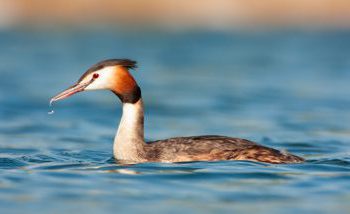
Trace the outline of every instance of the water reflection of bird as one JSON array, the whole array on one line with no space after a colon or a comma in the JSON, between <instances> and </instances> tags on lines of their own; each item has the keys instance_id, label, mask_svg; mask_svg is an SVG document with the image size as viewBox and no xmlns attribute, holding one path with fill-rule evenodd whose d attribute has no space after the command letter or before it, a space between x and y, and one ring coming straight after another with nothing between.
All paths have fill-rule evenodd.
<instances>
[{"instance_id":1,"label":"water reflection of bird","mask_svg":"<svg viewBox=\"0 0 350 214\"><path fill-rule=\"evenodd\" d=\"M92 90L110 90L119 97L123 106L123 111L121 120L114 140L113 153L115 158L120 161L136 163L143 162L177 162L200 161L239 160L245 160L272 163L276 164L283 163L299 163L304 161L303 158L260 145L244 139L213 135L186 137L178 137L146 143L144 140L144 110L140 87L128 70L136 68L136 62L128 59L111 59L97 63L87 70L80 78L77 83L52 98L51 102L57 101L68 97L78 92Z\"/></svg>"}]
</instances>

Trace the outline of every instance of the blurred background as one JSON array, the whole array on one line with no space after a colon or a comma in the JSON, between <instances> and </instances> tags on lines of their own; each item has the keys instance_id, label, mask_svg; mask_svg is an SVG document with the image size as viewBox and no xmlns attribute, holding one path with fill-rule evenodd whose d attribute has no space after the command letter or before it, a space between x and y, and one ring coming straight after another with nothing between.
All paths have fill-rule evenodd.
<instances>
[{"instance_id":1,"label":"blurred background","mask_svg":"<svg viewBox=\"0 0 350 214\"><path fill-rule=\"evenodd\" d=\"M103 0L78 0L74 1L64 0L54 0L50 1L36 0L17 0L11 1L5 0L1 0L1 26L4 27L26 25L51 25L56 24L66 26L84 26L91 27L94 25L130 26L147 28L151 26L168 29L175 28L179 29L188 28L223 29L230 30L240 28L288 27L292 26L301 27L321 28L328 27L334 28L339 27L349 27L350 9L348 0L287 0L283 1L273 0L260 1L254 0L238 1L240 0L196 0L192 1L180 0L152 0L148 1L140 0L123 1Z\"/></svg>"},{"instance_id":2,"label":"blurred background","mask_svg":"<svg viewBox=\"0 0 350 214\"><path fill-rule=\"evenodd\" d=\"M346 0L191 0L73 0L0 0L0 209L2 213L38 213L61 213L65 212L104 213L119 212L138 213L150 210L154 212L227 213L237 212L282 213L346 213L350 208L350 157L350 2ZM112 158L112 142L121 113L120 103L112 93L101 91L82 93L53 105L54 114L47 115L49 98L74 83L86 69L97 62L109 58L129 58L138 61L138 68L132 72L142 89L146 107L145 134L147 141L178 136L217 134L246 138L276 148L290 151L307 159L306 164L275 166L246 162L234 162L169 164L149 163L130 166L119 166Z\"/></svg>"}]
</instances>

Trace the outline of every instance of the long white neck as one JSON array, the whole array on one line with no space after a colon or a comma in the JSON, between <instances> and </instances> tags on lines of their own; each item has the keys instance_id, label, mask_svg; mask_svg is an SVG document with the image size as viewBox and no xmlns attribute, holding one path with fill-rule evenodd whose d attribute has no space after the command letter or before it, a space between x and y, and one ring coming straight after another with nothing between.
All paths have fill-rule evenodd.
<instances>
[{"instance_id":1,"label":"long white neck","mask_svg":"<svg viewBox=\"0 0 350 214\"><path fill-rule=\"evenodd\" d=\"M144 148L145 144L144 139L144 119L143 102L141 98L135 103L123 103L123 111L121 120L114 140L113 152L114 156L117 160L132 161L140 161L144 160L145 155Z\"/></svg>"}]
</instances>

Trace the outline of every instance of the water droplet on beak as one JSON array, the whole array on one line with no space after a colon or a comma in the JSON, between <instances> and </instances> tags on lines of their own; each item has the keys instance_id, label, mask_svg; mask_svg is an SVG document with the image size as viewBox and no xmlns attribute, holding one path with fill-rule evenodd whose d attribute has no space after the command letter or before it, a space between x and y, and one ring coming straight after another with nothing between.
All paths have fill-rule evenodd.
<instances>
[{"instance_id":1,"label":"water droplet on beak","mask_svg":"<svg viewBox=\"0 0 350 214\"><path fill-rule=\"evenodd\" d=\"M52 108L53 100L50 100L49 107L50 108L52 109L48 111L48 114L51 115L55 113L53 109Z\"/></svg>"}]
</instances>

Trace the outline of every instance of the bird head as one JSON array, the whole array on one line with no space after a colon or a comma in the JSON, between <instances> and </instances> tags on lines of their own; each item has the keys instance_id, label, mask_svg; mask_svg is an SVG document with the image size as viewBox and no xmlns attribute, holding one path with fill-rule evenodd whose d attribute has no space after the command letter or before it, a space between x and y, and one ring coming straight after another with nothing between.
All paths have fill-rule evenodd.
<instances>
[{"instance_id":1,"label":"bird head","mask_svg":"<svg viewBox=\"0 0 350 214\"><path fill-rule=\"evenodd\" d=\"M108 59L110 60L105 60L98 63L89 68L79 79L75 84L53 97L51 98L50 103L67 98L79 92L93 90L110 90L116 94L120 98L122 102L136 102L140 98L141 94L140 90L136 82L132 76L129 72L129 69L133 69L136 68L136 62L131 60L125 59Z\"/></svg>"}]
</instances>

